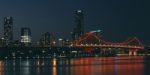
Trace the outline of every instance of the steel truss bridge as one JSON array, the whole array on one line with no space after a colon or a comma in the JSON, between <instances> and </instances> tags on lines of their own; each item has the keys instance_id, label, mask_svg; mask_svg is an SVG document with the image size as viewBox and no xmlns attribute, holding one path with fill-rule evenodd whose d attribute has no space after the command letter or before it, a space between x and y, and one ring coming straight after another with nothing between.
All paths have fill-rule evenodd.
<instances>
[{"instance_id":1,"label":"steel truss bridge","mask_svg":"<svg viewBox=\"0 0 150 75\"><path fill-rule=\"evenodd\" d=\"M144 49L144 45L140 42L138 38L135 37L129 38L126 40L122 42L111 42L104 40L102 36L100 34L92 32L87 32L89 33L86 33L82 36L74 41L73 44L74 47L84 47L85 49L88 48L124 48L129 50L129 55L137 55L137 51L139 50L143 50Z\"/></svg>"}]
</instances>

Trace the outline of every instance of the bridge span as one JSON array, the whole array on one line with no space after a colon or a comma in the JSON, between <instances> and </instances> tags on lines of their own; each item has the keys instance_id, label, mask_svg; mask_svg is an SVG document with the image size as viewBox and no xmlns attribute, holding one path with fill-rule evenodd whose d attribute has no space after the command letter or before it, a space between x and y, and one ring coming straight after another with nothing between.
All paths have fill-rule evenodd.
<instances>
[{"instance_id":1,"label":"bridge span","mask_svg":"<svg viewBox=\"0 0 150 75\"><path fill-rule=\"evenodd\" d=\"M102 36L96 33L92 32L89 32L85 34L79 38L74 41L72 45L74 47L82 47L86 49L84 50L88 50L85 48L89 48L87 49L92 48L90 49L95 48L103 48L101 49L106 48L118 48L127 49L129 50L128 54L131 55L137 55L137 51L142 50L144 49L144 45L140 42L138 38L134 37L133 38L129 38L126 40L122 42L111 42L104 40Z\"/></svg>"}]
</instances>

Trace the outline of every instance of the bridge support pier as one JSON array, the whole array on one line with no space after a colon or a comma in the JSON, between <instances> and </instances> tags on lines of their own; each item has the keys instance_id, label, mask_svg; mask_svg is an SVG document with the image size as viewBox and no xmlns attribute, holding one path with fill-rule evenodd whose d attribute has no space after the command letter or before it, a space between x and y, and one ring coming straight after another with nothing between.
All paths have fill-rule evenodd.
<instances>
[{"instance_id":1,"label":"bridge support pier","mask_svg":"<svg viewBox=\"0 0 150 75\"><path fill-rule=\"evenodd\" d=\"M137 54L138 54L136 49L130 49L129 52L129 56L137 56Z\"/></svg>"}]
</instances>

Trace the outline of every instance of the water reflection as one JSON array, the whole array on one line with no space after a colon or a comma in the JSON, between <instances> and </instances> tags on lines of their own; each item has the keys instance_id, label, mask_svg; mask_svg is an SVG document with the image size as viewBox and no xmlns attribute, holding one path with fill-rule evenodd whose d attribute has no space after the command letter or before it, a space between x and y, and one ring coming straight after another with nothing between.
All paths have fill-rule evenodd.
<instances>
[{"instance_id":1,"label":"water reflection","mask_svg":"<svg viewBox=\"0 0 150 75\"><path fill-rule=\"evenodd\" d=\"M20 71L21 75L29 75L30 73L30 64L29 60L25 61L24 61L19 64L22 64L20 65L25 67L21 67L20 66Z\"/></svg>"},{"instance_id":2,"label":"water reflection","mask_svg":"<svg viewBox=\"0 0 150 75\"><path fill-rule=\"evenodd\" d=\"M56 57L55 59L54 57L52 61L53 63L53 67L56 67L57 65Z\"/></svg>"},{"instance_id":3,"label":"water reflection","mask_svg":"<svg viewBox=\"0 0 150 75\"><path fill-rule=\"evenodd\" d=\"M52 71L52 75L57 75L57 71L56 67L53 67Z\"/></svg>"},{"instance_id":4,"label":"water reflection","mask_svg":"<svg viewBox=\"0 0 150 75\"><path fill-rule=\"evenodd\" d=\"M0 61L0 75L4 75L4 62L2 61Z\"/></svg>"},{"instance_id":5,"label":"water reflection","mask_svg":"<svg viewBox=\"0 0 150 75\"><path fill-rule=\"evenodd\" d=\"M57 58L51 59L29 59L7 60L0 60L0 75L149 75L150 73L149 71L150 67L150 57L143 57L138 56L134 57L109 57L91 58L85 58L67 59L55 59Z\"/></svg>"}]
</instances>

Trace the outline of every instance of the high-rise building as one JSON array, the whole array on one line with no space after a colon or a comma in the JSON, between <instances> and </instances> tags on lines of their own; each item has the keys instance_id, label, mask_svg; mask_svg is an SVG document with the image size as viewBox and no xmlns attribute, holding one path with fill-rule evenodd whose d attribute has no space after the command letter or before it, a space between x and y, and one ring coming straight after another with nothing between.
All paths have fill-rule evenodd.
<instances>
[{"instance_id":1,"label":"high-rise building","mask_svg":"<svg viewBox=\"0 0 150 75\"><path fill-rule=\"evenodd\" d=\"M0 39L0 47L4 47L5 43L5 41L3 37L1 38Z\"/></svg>"},{"instance_id":2,"label":"high-rise building","mask_svg":"<svg viewBox=\"0 0 150 75\"><path fill-rule=\"evenodd\" d=\"M30 28L26 27L22 27L24 28L21 28L21 46L31 46L31 32Z\"/></svg>"},{"instance_id":3,"label":"high-rise building","mask_svg":"<svg viewBox=\"0 0 150 75\"><path fill-rule=\"evenodd\" d=\"M50 34L52 33L47 32L45 33L43 33L39 43L40 43L40 46L45 47L55 46L56 45L56 41L54 35Z\"/></svg>"},{"instance_id":4,"label":"high-rise building","mask_svg":"<svg viewBox=\"0 0 150 75\"><path fill-rule=\"evenodd\" d=\"M74 14L75 19L75 23L76 27L73 29L72 36L73 41L74 40L80 37L84 34L84 14L82 10L76 10Z\"/></svg>"},{"instance_id":5,"label":"high-rise building","mask_svg":"<svg viewBox=\"0 0 150 75\"><path fill-rule=\"evenodd\" d=\"M70 40L61 38L59 38L58 41L58 46L63 47L67 47L68 46L69 48L70 44Z\"/></svg>"},{"instance_id":6,"label":"high-rise building","mask_svg":"<svg viewBox=\"0 0 150 75\"><path fill-rule=\"evenodd\" d=\"M51 46L50 45L50 34L51 33L47 32L43 34L42 35L42 36L40 40L40 46L45 47Z\"/></svg>"},{"instance_id":7,"label":"high-rise building","mask_svg":"<svg viewBox=\"0 0 150 75\"><path fill-rule=\"evenodd\" d=\"M50 41L52 42L50 42L51 46L56 46L56 35L53 33L51 33Z\"/></svg>"},{"instance_id":8,"label":"high-rise building","mask_svg":"<svg viewBox=\"0 0 150 75\"><path fill-rule=\"evenodd\" d=\"M9 16L10 17L4 17L4 34L5 46L10 46L12 44L13 40L13 18Z\"/></svg>"}]
</instances>

